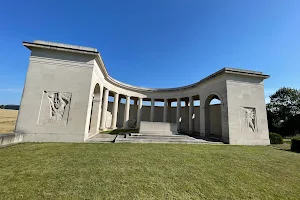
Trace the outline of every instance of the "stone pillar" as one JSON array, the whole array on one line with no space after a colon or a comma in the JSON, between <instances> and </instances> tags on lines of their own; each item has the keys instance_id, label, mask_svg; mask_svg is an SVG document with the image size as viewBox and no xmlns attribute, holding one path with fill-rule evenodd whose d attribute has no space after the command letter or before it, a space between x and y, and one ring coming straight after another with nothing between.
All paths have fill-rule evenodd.
<instances>
[{"instance_id":1,"label":"stone pillar","mask_svg":"<svg viewBox=\"0 0 300 200\"><path fill-rule=\"evenodd\" d=\"M101 128L103 131L106 127L105 128L106 122L106 116L108 104L108 99L109 91L107 88L104 93L103 101L103 105L101 120Z\"/></svg>"},{"instance_id":2,"label":"stone pillar","mask_svg":"<svg viewBox=\"0 0 300 200\"><path fill-rule=\"evenodd\" d=\"M166 99L164 99L164 103L163 118L163 122L167 122L168 110L168 100Z\"/></svg>"},{"instance_id":3,"label":"stone pillar","mask_svg":"<svg viewBox=\"0 0 300 200\"><path fill-rule=\"evenodd\" d=\"M172 100L168 100L168 114L167 121L171 123L172 121L172 116L171 118L172 113L172 109L171 104L172 104Z\"/></svg>"},{"instance_id":4,"label":"stone pillar","mask_svg":"<svg viewBox=\"0 0 300 200\"><path fill-rule=\"evenodd\" d=\"M189 97L189 131L191 134L194 130L192 129L194 129L193 125L193 121L194 107L193 97Z\"/></svg>"},{"instance_id":5,"label":"stone pillar","mask_svg":"<svg viewBox=\"0 0 300 200\"><path fill-rule=\"evenodd\" d=\"M100 85L100 90L99 99L93 99L93 107L91 119L92 119L91 121L90 128L91 126L90 133L98 133L100 127L101 115L102 107L101 109L102 104L103 92L103 87L104 86ZM94 121L95 118L98 121ZM93 116L96 114L97 116ZM96 110L96 113L95 112Z\"/></svg>"},{"instance_id":6,"label":"stone pillar","mask_svg":"<svg viewBox=\"0 0 300 200\"><path fill-rule=\"evenodd\" d=\"M98 131L100 129L101 119L102 109L103 95L103 85L100 85L100 93L99 100L100 98L99 106L100 110L99 108L99 119L97 123L98 130L97 128Z\"/></svg>"},{"instance_id":7,"label":"stone pillar","mask_svg":"<svg viewBox=\"0 0 300 200\"><path fill-rule=\"evenodd\" d=\"M201 94L200 96L200 114L199 112L200 116L200 136L205 137L206 135L206 118L205 120L206 116L205 101L205 99L201 98Z\"/></svg>"},{"instance_id":8,"label":"stone pillar","mask_svg":"<svg viewBox=\"0 0 300 200\"><path fill-rule=\"evenodd\" d=\"M224 143L228 143L229 145L230 141L229 134L229 129L228 112L228 108L227 99L225 98L222 100L225 102L221 102L221 122L222 136L222 140Z\"/></svg>"},{"instance_id":9,"label":"stone pillar","mask_svg":"<svg viewBox=\"0 0 300 200\"><path fill-rule=\"evenodd\" d=\"M98 133L99 127L99 123L96 122L99 122L100 112L100 106L99 108L100 102L102 100L98 99L93 99L92 102L92 111L90 125L89 136L91 136L97 133Z\"/></svg>"},{"instance_id":10,"label":"stone pillar","mask_svg":"<svg viewBox=\"0 0 300 200\"><path fill-rule=\"evenodd\" d=\"M185 114L184 123L185 131L188 131L189 127L189 103L188 99L185 99Z\"/></svg>"},{"instance_id":11,"label":"stone pillar","mask_svg":"<svg viewBox=\"0 0 300 200\"><path fill-rule=\"evenodd\" d=\"M112 123L112 127L110 128L115 129L117 128L116 124L117 126L117 116L118 112L119 98L119 94L117 93L115 93L114 97L113 110L113 114L112 118L113 116Z\"/></svg>"},{"instance_id":12,"label":"stone pillar","mask_svg":"<svg viewBox=\"0 0 300 200\"><path fill-rule=\"evenodd\" d=\"M142 115L142 107L143 99L141 98L139 98L139 101L137 111L137 117L136 128L139 128L140 126L141 119Z\"/></svg>"},{"instance_id":13,"label":"stone pillar","mask_svg":"<svg viewBox=\"0 0 300 200\"><path fill-rule=\"evenodd\" d=\"M126 96L126 101L124 113L124 117L123 128L129 128L128 125L129 118L130 104L130 96Z\"/></svg>"},{"instance_id":14,"label":"stone pillar","mask_svg":"<svg viewBox=\"0 0 300 200\"><path fill-rule=\"evenodd\" d=\"M181 102L180 98L177 98L177 109L176 116L177 130L180 130L180 120L179 122L180 118L181 112L180 114L181 108Z\"/></svg>"},{"instance_id":15,"label":"stone pillar","mask_svg":"<svg viewBox=\"0 0 300 200\"><path fill-rule=\"evenodd\" d=\"M150 122L153 122L154 121L154 117L155 103L155 99L151 99L151 105L150 118Z\"/></svg>"}]
</instances>

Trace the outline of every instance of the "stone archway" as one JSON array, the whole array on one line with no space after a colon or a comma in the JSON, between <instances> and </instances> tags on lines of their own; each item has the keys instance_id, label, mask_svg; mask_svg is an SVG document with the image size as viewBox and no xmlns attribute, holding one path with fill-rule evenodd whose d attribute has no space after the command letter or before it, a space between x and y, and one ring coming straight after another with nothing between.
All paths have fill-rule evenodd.
<instances>
[{"instance_id":1,"label":"stone archway","mask_svg":"<svg viewBox=\"0 0 300 200\"><path fill-rule=\"evenodd\" d=\"M205 112L205 136L208 137L212 137L217 138L221 140L222 138L222 118L221 114L222 106L223 103L221 97L217 94L213 94L215 93L211 94L206 98L204 106ZM211 104L212 101L218 101L215 103Z\"/></svg>"},{"instance_id":2,"label":"stone archway","mask_svg":"<svg viewBox=\"0 0 300 200\"><path fill-rule=\"evenodd\" d=\"M91 114L89 127L89 131L88 136L91 137L91 136L96 134L99 132L100 118L100 109L101 103L100 105L101 100L100 93L101 93L100 89L100 85L97 83L94 88L94 90L92 98Z\"/></svg>"}]
</instances>

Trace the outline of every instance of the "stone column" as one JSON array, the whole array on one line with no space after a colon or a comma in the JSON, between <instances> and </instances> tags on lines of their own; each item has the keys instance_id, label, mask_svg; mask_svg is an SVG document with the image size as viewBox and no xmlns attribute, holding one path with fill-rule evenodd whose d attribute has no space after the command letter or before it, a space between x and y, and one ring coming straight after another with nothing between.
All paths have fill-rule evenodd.
<instances>
[{"instance_id":1,"label":"stone column","mask_svg":"<svg viewBox=\"0 0 300 200\"><path fill-rule=\"evenodd\" d=\"M228 108L227 99L225 98L224 97L223 101L220 106L221 106L221 121L222 137L222 141L229 144L230 142L229 128L228 113Z\"/></svg>"},{"instance_id":2,"label":"stone column","mask_svg":"<svg viewBox=\"0 0 300 200\"><path fill-rule=\"evenodd\" d=\"M193 126L193 122L194 106L193 97L189 97L189 132L192 133L194 128Z\"/></svg>"},{"instance_id":3,"label":"stone column","mask_svg":"<svg viewBox=\"0 0 300 200\"><path fill-rule=\"evenodd\" d=\"M185 131L188 131L189 127L189 100L187 99L185 99L185 114L184 123Z\"/></svg>"},{"instance_id":4,"label":"stone column","mask_svg":"<svg viewBox=\"0 0 300 200\"><path fill-rule=\"evenodd\" d=\"M126 101L124 113L124 117L123 128L129 128L128 125L129 116L130 106L130 96L126 96Z\"/></svg>"},{"instance_id":5,"label":"stone column","mask_svg":"<svg viewBox=\"0 0 300 200\"><path fill-rule=\"evenodd\" d=\"M89 136L93 135L94 134L98 133L99 127L99 123L97 123L99 120L100 114L99 116L100 110L100 106L99 108L100 103L100 99L95 99L95 97L92 101L92 111L90 125Z\"/></svg>"},{"instance_id":6,"label":"stone column","mask_svg":"<svg viewBox=\"0 0 300 200\"><path fill-rule=\"evenodd\" d=\"M166 99L164 99L164 103L163 118L163 122L167 122L168 110L168 100Z\"/></svg>"},{"instance_id":7,"label":"stone column","mask_svg":"<svg viewBox=\"0 0 300 200\"><path fill-rule=\"evenodd\" d=\"M114 98L113 108L113 112L112 127L110 128L115 129L117 128L116 124L117 126L117 116L118 112L119 98L119 94L117 93L115 93Z\"/></svg>"},{"instance_id":8,"label":"stone column","mask_svg":"<svg viewBox=\"0 0 300 200\"><path fill-rule=\"evenodd\" d=\"M140 126L141 119L142 115L142 107L143 99L141 98L139 98L139 101L137 111L137 117L136 128L139 128Z\"/></svg>"},{"instance_id":9,"label":"stone column","mask_svg":"<svg viewBox=\"0 0 300 200\"><path fill-rule=\"evenodd\" d=\"M151 105L150 118L150 122L153 122L154 121L154 117L155 103L155 99L151 99Z\"/></svg>"},{"instance_id":10,"label":"stone column","mask_svg":"<svg viewBox=\"0 0 300 200\"><path fill-rule=\"evenodd\" d=\"M99 119L97 123L98 130L97 128L98 131L100 128L101 120L102 108L103 94L103 85L100 85L100 93L99 100L100 98L99 106L100 110L99 111Z\"/></svg>"},{"instance_id":11,"label":"stone column","mask_svg":"<svg viewBox=\"0 0 300 200\"><path fill-rule=\"evenodd\" d=\"M171 118L172 113L172 109L171 104L172 104L172 100L168 100L168 114L167 121L171 123L172 121L172 116Z\"/></svg>"},{"instance_id":12,"label":"stone column","mask_svg":"<svg viewBox=\"0 0 300 200\"><path fill-rule=\"evenodd\" d=\"M206 119L206 115L205 111L206 113L205 104L205 99L201 98L201 94L200 97L200 114L199 112L200 116L200 136L205 137L206 135L206 121L205 117Z\"/></svg>"},{"instance_id":13,"label":"stone column","mask_svg":"<svg viewBox=\"0 0 300 200\"><path fill-rule=\"evenodd\" d=\"M180 115L181 107L181 103L180 98L177 98L177 109L176 116L177 130L180 130L180 120L179 122L180 118L181 113Z\"/></svg>"},{"instance_id":14,"label":"stone column","mask_svg":"<svg viewBox=\"0 0 300 200\"><path fill-rule=\"evenodd\" d=\"M101 109L102 104L103 92L103 87L104 86L100 85L100 90L99 99L93 99L93 107L91 119L92 119L91 121L90 128L91 126L90 133L98 133L99 131L101 118L101 114L102 108ZM93 116L96 114L97 116ZM94 121L94 119L96 120L98 121ZM96 110L96 113L95 112Z\"/></svg>"},{"instance_id":15,"label":"stone column","mask_svg":"<svg viewBox=\"0 0 300 200\"><path fill-rule=\"evenodd\" d=\"M101 117L101 128L103 131L106 127L105 128L106 122L106 116L108 104L108 99L109 91L107 88L104 92L103 105L102 113L100 114L102 114Z\"/></svg>"}]
</instances>

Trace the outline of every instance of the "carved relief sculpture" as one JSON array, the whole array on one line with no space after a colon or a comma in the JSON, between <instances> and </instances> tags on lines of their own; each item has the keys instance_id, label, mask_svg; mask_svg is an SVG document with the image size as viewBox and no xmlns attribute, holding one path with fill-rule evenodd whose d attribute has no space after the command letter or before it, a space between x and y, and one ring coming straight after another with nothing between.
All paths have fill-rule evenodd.
<instances>
[{"instance_id":1,"label":"carved relief sculpture","mask_svg":"<svg viewBox=\"0 0 300 200\"><path fill-rule=\"evenodd\" d=\"M240 112L241 130L244 132L256 132L257 129L256 124L256 117L255 108L244 107L240 107Z\"/></svg>"},{"instance_id":2,"label":"carved relief sculpture","mask_svg":"<svg viewBox=\"0 0 300 200\"><path fill-rule=\"evenodd\" d=\"M71 93L67 92L56 92L44 91L41 107L39 119L39 124L65 124L67 123L70 106L71 98Z\"/></svg>"},{"instance_id":3,"label":"carved relief sculpture","mask_svg":"<svg viewBox=\"0 0 300 200\"><path fill-rule=\"evenodd\" d=\"M61 121L63 119L64 111L65 113L65 108L68 103L70 103L71 96L70 93L51 92L48 92L48 96L50 107L50 121L54 121L53 122L57 121Z\"/></svg>"}]
</instances>

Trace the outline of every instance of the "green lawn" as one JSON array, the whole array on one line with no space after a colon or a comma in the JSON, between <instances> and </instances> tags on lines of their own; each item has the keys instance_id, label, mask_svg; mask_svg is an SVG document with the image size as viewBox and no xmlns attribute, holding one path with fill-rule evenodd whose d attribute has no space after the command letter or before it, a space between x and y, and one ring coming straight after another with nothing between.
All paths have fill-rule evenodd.
<instances>
[{"instance_id":1,"label":"green lawn","mask_svg":"<svg viewBox=\"0 0 300 200\"><path fill-rule=\"evenodd\" d=\"M300 199L300 154L276 149L271 147L232 146L228 145L196 145L174 144L98 144L26 143L0 149L0 199L106 199L235 199Z\"/></svg>"}]
</instances>

